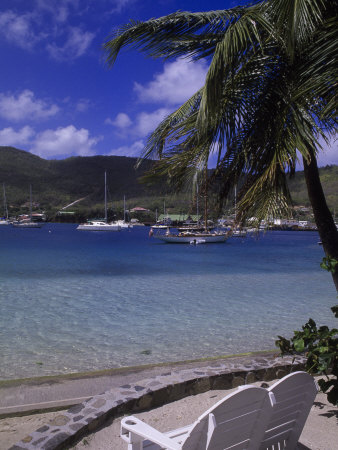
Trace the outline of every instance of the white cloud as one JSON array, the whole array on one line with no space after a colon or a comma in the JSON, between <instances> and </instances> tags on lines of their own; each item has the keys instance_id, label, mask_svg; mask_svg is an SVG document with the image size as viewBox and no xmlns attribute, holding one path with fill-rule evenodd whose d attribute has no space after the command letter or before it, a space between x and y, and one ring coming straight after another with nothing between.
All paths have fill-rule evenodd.
<instances>
[{"instance_id":1,"label":"white cloud","mask_svg":"<svg viewBox=\"0 0 338 450\"><path fill-rule=\"evenodd\" d=\"M89 131L83 128L78 129L72 125L64 127L60 127L54 130L48 129L38 133L32 127L26 126L17 131L12 128L5 128L0 131L0 145L7 146L23 146L30 152L46 159L55 158L60 158L72 156L92 156L96 154L95 146L102 138L101 136L91 137Z\"/></svg>"},{"instance_id":2,"label":"white cloud","mask_svg":"<svg viewBox=\"0 0 338 450\"><path fill-rule=\"evenodd\" d=\"M70 155L91 156L95 154L95 145L103 138L99 137L90 138L88 129L76 129L72 124L64 128L60 127L55 130L49 129L37 134L30 151L35 154L42 157L47 158L69 157Z\"/></svg>"},{"instance_id":3,"label":"white cloud","mask_svg":"<svg viewBox=\"0 0 338 450\"><path fill-rule=\"evenodd\" d=\"M131 126L133 122L132 121L128 115L124 113L118 113L114 120L107 118L105 121L106 124L108 124L112 125L121 130L123 130L130 127Z\"/></svg>"},{"instance_id":4,"label":"white cloud","mask_svg":"<svg viewBox=\"0 0 338 450\"><path fill-rule=\"evenodd\" d=\"M111 0L111 2L113 7L111 11L112 12L119 12L128 5L128 4L133 3L134 0Z\"/></svg>"},{"instance_id":5,"label":"white cloud","mask_svg":"<svg viewBox=\"0 0 338 450\"><path fill-rule=\"evenodd\" d=\"M145 112L141 112L141 113L137 115L135 127L133 131L135 134L141 137L145 137L150 133L155 130L155 129L164 118L172 112L172 110L164 108L159 109L154 111L150 113Z\"/></svg>"},{"instance_id":6,"label":"white cloud","mask_svg":"<svg viewBox=\"0 0 338 450\"><path fill-rule=\"evenodd\" d=\"M166 116L172 112L172 110L165 108L161 108L151 112L147 112L143 111L137 115L133 122L128 115L124 113L118 113L114 120L109 118L105 120L105 124L113 125L117 130L120 137L128 138L131 136L143 138L150 134Z\"/></svg>"},{"instance_id":7,"label":"white cloud","mask_svg":"<svg viewBox=\"0 0 338 450\"><path fill-rule=\"evenodd\" d=\"M141 140L137 140L139 141L135 141L132 145L128 146L122 146L117 148L110 151L109 155L119 156L140 157L143 149L144 147L144 142Z\"/></svg>"},{"instance_id":8,"label":"white cloud","mask_svg":"<svg viewBox=\"0 0 338 450\"><path fill-rule=\"evenodd\" d=\"M70 8L73 8L75 10L78 8L79 4L78 0L35 0L36 4L37 10L40 15L45 12L58 22L63 23L67 20L70 14Z\"/></svg>"},{"instance_id":9,"label":"white cloud","mask_svg":"<svg viewBox=\"0 0 338 450\"><path fill-rule=\"evenodd\" d=\"M76 105L76 110L79 112L86 112L89 108L91 103L89 99L80 99Z\"/></svg>"},{"instance_id":10,"label":"white cloud","mask_svg":"<svg viewBox=\"0 0 338 450\"><path fill-rule=\"evenodd\" d=\"M33 24L34 18L33 14L29 13L19 15L12 11L9 10L4 12L0 12L0 36L2 35L6 40L22 48L27 49L31 49L43 38L44 34L42 33L36 33L33 28Z\"/></svg>"},{"instance_id":11,"label":"white cloud","mask_svg":"<svg viewBox=\"0 0 338 450\"><path fill-rule=\"evenodd\" d=\"M18 146L27 145L32 137L33 137L35 133L33 129L28 126L26 126L17 131L10 127L0 130L0 145L5 146L11 146L15 147Z\"/></svg>"},{"instance_id":12,"label":"white cloud","mask_svg":"<svg viewBox=\"0 0 338 450\"><path fill-rule=\"evenodd\" d=\"M80 57L86 52L92 41L95 35L95 34L90 32L81 30L79 27L69 27L68 32L68 38L65 43L61 46L56 45L55 43L47 44L46 48L52 58L59 61L63 61L75 59Z\"/></svg>"},{"instance_id":13,"label":"white cloud","mask_svg":"<svg viewBox=\"0 0 338 450\"><path fill-rule=\"evenodd\" d=\"M86 5L80 4L74 0L54 0L43 1L37 0L35 6L30 11L19 14L11 10L0 12L0 38L2 37L11 43L24 49L34 50L39 43L39 49L45 48L52 58L59 61L71 60L82 56L87 50L91 44L96 33L84 30L79 26L68 26L69 19L88 13ZM41 45L43 41L47 44L45 46Z\"/></svg>"},{"instance_id":14,"label":"white cloud","mask_svg":"<svg viewBox=\"0 0 338 450\"><path fill-rule=\"evenodd\" d=\"M202 87L205 81L205 77L208 69L206 63L201 61L197 62L193 62L182 59L179 59L174 62L164 64L164 69L162 73L156 74L153 80L144 86L135 82L134 88L141 102L151 102L156 103L160 102L169 105L176 105L185 101L193 95L198 89Z\"/></svg>"},{"instance_id":15,"label":"white cloud","mask_svg":"<svg viewBox=\"0 0 338 450\"><path fill-rule=\"evenodd\" d=\"M18 121L23 120L29 120L46 119L58 113L59 107L53 103L49 105L46 101L35 98L33 92L29 90L24 90L16 97L10 94L4 94L0 93L0 116L8 120Z\"/></svg>"}]
</instances>

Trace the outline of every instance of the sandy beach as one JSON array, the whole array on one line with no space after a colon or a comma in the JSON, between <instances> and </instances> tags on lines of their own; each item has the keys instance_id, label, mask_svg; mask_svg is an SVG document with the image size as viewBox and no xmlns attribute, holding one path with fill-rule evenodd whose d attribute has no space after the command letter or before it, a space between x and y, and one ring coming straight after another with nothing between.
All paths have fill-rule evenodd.
<instances>
[{"instance_id":1,"label":"sandy beach","mask_svg":"<svg viewBox=\"0 0 338 450\"><path fill-rule=\"evenodd\" d=\"M161 431L166 431L190 424L203 412L233 390L216 390L193 396L187 397L181 400L145 412L133 414ZM319 393L313 406L300 439L299 449L324 450L337 450L338 434L337 418L338 410L326 401L326 395ZM23 438L32 431L48 423L63 413L59 411L54 412L2 419L0 423L0 450L6 450ZM95 450L127 450L127 444L119 437L121 416L107 423L99 430L85 437L81 441L71 448L78 450L82 449ZM261 382L254 384L260 386Z\"/></svg>"}]
</instances>

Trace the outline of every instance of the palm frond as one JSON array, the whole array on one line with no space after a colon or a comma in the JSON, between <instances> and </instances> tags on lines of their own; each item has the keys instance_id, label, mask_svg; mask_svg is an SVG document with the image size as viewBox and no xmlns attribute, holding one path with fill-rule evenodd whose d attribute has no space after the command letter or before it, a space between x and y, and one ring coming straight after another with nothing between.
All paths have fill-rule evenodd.
<instances>
[{"instance_id":1,"label":"palm frond","mask_svg":"<svg viewBox=\"0 0 338 450\"><path fill-rule=\"evenodd\" d=\"M218 42L222 40L225 31L233 21L237 20L248 10L243 7L237 7L231 9L197 13L183 12L178 12L156 19L151 19L145 22L136 22L132 21L114 31L109 39L104 45L104 49L107 56L107 63L112 66L122 48L127 46L136 48L144 52L149 56L156 58L175 58L183 56L195 59L203 58L212 54ZM250 7L258 9L258 5Z\"/></svg>"}]
</instances>

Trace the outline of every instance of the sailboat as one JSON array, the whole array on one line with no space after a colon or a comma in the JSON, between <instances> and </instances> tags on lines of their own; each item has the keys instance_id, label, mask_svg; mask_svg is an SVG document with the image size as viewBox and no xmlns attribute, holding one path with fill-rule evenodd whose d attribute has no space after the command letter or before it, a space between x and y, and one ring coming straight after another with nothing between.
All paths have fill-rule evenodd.
<instances>
[{"instance_id":1,"label":"sailboat","mask_svg":"<svg viewBox=\"0 0 338 450\"><path fill-rule=\"evenodd\" d=\"M121 226L115 222L109 223L108 224L107 215L107 190L106 171L104 175L105 188L104 192L105 212L105 216L104 220L90 220L85 223L78 225L77 230L88 231L119 231L121 230Z\"/></svg>"},{"instance_id":2,"label":"sailboat","mask_svg":"<svg viewBox=\"0 0 338 450\"><path fill-rule=\"evenodd\" d=\"M34 222L32 219L32 187L30 184L30 212L29 217L28 219L24 219L16 222L13 222L13 226L15 227L24 228L41 228L42 226L42 224L38 222Z\"/></svg>"},{"instance_id":3,"label":"sailboat","mask_svg":"<svg viewBox=\"0 0 338 450\"><path fill-rule=\"evenodd\" d=\"M162 221L158 221L157 216L157 209L156 212L156 221L154 225L152 225L152 228L155 229L166 229L171 226L171 221L166 210L165 204L165 200L164 199L163 215L163 219Z\"/></svg>"},{"instance_id":4,"label":"sailboat","mask_svg":"<svg viewBox=\"0 0 338 450\"><path fill-rule=\"evenodd\" d=\"M0 225L9 225L10 223L8 219L8 213L6 197L5 186L4 182L3 184L3 196L4 210L4 214L3 218L0 218Z\"/></svg>"},{"instance_id":5,"label":"sailboat","mask_svg":"<svg viewBox=\"0 0 338 450\"><path fill-rule=\"evenodd\" d=\"M121 227L121 229L128 229L133 227L133 224L129 222L126 221L126 206L125 195L124 197L124 213L123 220L117 220L115 223Z\"/></svg>"},{"instance_id":6,"label":"sailboat","mask_svg":"<svg viewBox=\"0 0 338 450\"><path fill-rule=\"evenodd\" d=\"M186 231L175 234L170 232L169 226L165 234L151 234L156 238L168 243L188 243L194 245L208 243L220 243L225 242L228 238L228 234L224 232L216 232L218 231L209 232L208 229L207 211L208 207L207 202L207 194L205 194L204 211L204 231ZM207 169L205 169L205 185L207 185Z\"/></svg>"}]
</instances>

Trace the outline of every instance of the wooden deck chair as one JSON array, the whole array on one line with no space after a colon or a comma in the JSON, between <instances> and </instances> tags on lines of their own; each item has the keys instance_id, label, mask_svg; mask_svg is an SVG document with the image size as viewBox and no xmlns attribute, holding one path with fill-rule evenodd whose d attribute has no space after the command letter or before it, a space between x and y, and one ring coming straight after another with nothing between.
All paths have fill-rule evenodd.
<instances>
[{"instance_id":1,"label":"wooden deck chair","mask_svg":"<svg viewBox=\"0 0 338 450\"><path fill-rule=\"evenodd\" d=\"M273 393L275 398L276 402L261 445L259 450L292 450L297 448L297 444L306 421L318 391L318 385L312 376L304 372L294 372L277 382L267 390Z\"/></svg>"},{"instance_id":2,"label":"wooden deck chair","mask_svg":"<svg viewBox=\"0 0 338 450\"><path fill-rule=\"evenodd\" d=\"M244 386L224 398L203 414L191 425L166 433L162 433L133 416L125 417L121 422L121 436L128 444L128 450L153 450L157 449L178 450L229 450L258 449L263 438L267 424L270 419L274 402L273 393L265 389L252 386Z\"/></svg>"}]
</instances>

